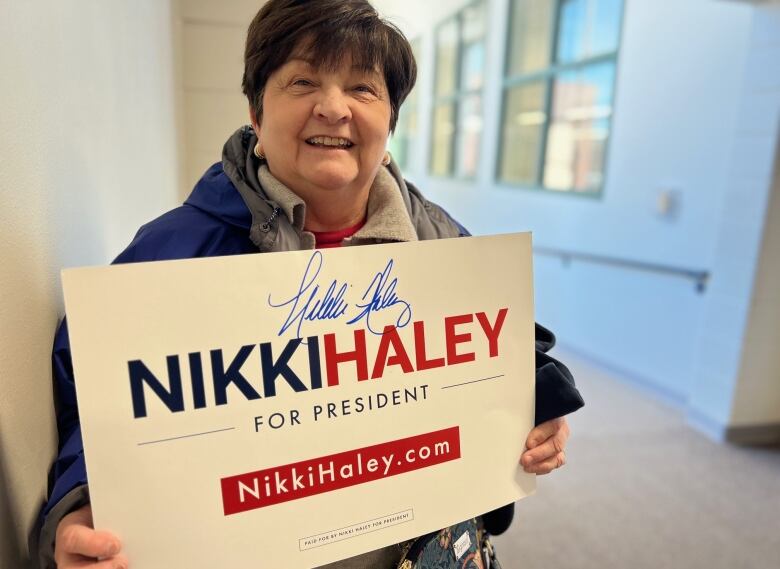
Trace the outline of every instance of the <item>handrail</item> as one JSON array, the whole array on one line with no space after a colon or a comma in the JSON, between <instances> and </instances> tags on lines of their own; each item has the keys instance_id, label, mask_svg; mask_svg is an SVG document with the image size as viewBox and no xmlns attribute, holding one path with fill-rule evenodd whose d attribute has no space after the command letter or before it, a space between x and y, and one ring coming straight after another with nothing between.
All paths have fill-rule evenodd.
<instances>
[{"instance_id":1,"label":"handrail","mask_svg":"<svg viewBox=\"0 0 780 569\"><path fill-rule=\"evenodd\" d=\"M697 293L704 293L710 278L709 271L689 269L671 266L607 256L546 247L534 247L535 254L557 257L567 264L573 261L580 261L648 272L676 277L694 281Z\"/></svg>"}]
</instances>

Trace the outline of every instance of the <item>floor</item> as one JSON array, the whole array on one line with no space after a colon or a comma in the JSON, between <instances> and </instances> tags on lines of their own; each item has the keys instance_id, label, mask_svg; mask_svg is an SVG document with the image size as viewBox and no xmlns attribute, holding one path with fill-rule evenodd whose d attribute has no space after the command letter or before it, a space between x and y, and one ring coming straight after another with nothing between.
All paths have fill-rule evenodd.
<instances>
[{"instance_id":1,"label":"floor","mask_svg":"<svg viewBox=\"0 0 780 569\"><path fill-rule=\"evenodd\" d=\"M504 569L574 569L611 568L652 569L675 568L695 569L780 568L780 448L744 448L715 443L687 425L680 410L572 355L557 353L573 369L587 406L570 418L572 434L567 451L568 463L563 469L538 479L538 493L518 503L513 525L507 533L494 539Z\"/></svg>"}]
</instances>

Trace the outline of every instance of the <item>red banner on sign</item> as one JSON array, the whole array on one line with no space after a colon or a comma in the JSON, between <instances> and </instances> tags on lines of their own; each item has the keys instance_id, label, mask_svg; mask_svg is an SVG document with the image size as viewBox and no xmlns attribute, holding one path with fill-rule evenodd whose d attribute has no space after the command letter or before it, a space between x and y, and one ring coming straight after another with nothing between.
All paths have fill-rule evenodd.
<instances>
[{"instance_id":1,"label":"red banner on sign","mask_svg":"<svg viewBox=\"0 0 780 569\"><path fill-rule=\"evenodd\" d=\"M221 479L224 514L229 515L315 495L417 470L461 458L459 427L452 427L441 430L334 454Z\"/></svg>"}]
</instances>

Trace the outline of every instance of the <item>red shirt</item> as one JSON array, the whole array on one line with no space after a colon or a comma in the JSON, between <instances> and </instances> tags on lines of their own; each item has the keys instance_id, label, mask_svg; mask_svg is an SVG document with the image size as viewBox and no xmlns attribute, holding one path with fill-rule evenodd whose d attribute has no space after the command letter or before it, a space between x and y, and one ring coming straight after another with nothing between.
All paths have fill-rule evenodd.
<instances>
[{"instance_id":1,"label":"red shirt","mask_svg":"<svg viewBox=\"0 0 780 569\"><path fill-rule=\"evenodd\" d=\"M341 246L343 240L353 235L363 227L365 223L365 218L361 222L351 227L334 231L312 232L315 237L316 245L316 249L331 248L336 248Z\"/></svg>"}]
</instances>

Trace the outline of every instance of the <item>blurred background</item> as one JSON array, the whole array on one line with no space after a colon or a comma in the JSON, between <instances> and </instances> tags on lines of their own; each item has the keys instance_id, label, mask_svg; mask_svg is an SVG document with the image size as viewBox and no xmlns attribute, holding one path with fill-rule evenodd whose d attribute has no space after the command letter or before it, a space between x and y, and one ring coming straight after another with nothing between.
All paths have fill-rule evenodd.
<instances>
[{"instance_id":1,"label":"blurred background","mask_svg":"<svg viewBox=\"0 0 780 569\"><path fill-rule=\"evenodd\" d=\"M414 44L419 68L418 85L405 104L390 149L407 177L476 234L534 231L537 319L558 334L557 356L571 366L588 405L573 417L568 467L540 480L538 494L519 503L514 526L496 541L505 569L625 567L777 568L780 557L780 129L780 0L373 0L376 7L403 30ZM54 327L62 309L58 270L64 267L107 263L124 248L140 225L180 203L206 168L220 159L223 141L249 118L240 88L245 31L262 0L0 0L0 331L0 568L28 568L26 538L46 493L48 469L56 449L49 354Z\"/></svg>"}]
</instances>

